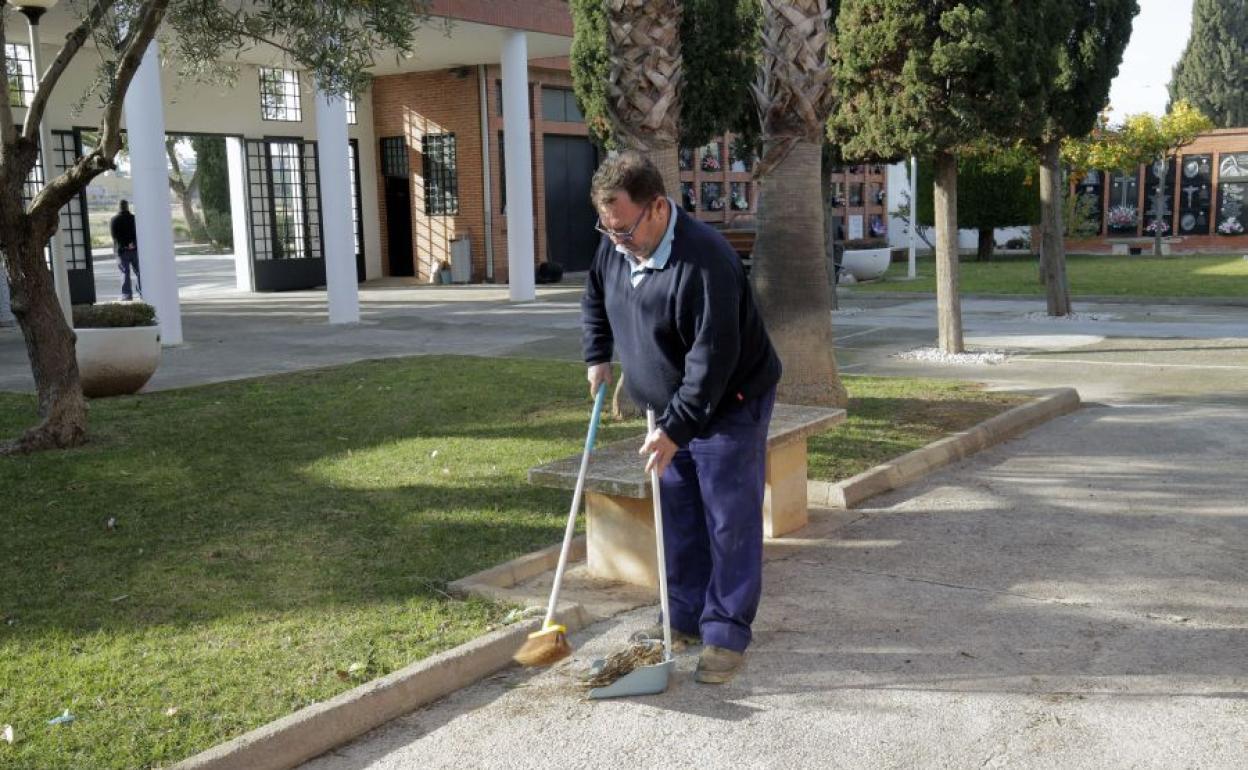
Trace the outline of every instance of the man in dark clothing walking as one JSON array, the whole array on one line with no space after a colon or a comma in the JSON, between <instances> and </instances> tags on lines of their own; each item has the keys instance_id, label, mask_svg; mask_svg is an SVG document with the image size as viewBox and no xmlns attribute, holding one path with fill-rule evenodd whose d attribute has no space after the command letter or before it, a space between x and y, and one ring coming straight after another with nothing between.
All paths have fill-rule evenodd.
<instances>
[{"instance_id":1,"label":"man in dark clothing walking","mask_svg":"<svg viewBox=\"0 0 1248 770\"><path fill-rule=\"evenodd\" d=\"M129 210L128 201L123 199L119 205L119 212L110 220L110 231L118 261L118 265L123 277L121 291L123 300L133 300L130 272L133 269L137 291L142 293L138 256L135 217Z\"/></svg>"},{"instance_id":2,"label":"man in dark clothing walking","mask_svg":"<svg viewBox=\"0 0 1248 770\"><path fill-rule=\"evenodd\" d=\"M641 451L660 473L673 647L705 641L695 677L702 683L727 682L742 665L762 589L762 512L767 431L781 370L738 256L717 231L687 215L666 196L662 179L652 161L631 150L606 160L594 176L590 194L601 218L596 228L604 235L596 252L582 302L584 352L591 392L610 384L612 353L620 354L629 394L638 404L655 409L658 428L647 437ZM637 636L661 637L658 626Z\"/></svg>"}]
</instances>

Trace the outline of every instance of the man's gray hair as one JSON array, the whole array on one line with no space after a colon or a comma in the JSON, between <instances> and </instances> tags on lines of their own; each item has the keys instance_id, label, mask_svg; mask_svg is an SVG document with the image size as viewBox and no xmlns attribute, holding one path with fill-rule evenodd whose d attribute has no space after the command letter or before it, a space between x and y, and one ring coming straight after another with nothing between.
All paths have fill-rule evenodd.
<instances>
[{"instance_id":1,"label":"man's gray hair","mask_svg":"<svg viewBox=\"0 0 1248 770\"><path fill-rule=\"evenodd\" d=\"M612 204L622 190L633 203L645 205L656 198L666 194L664 183L659 170L649 158L637 151L629 150L610 157L602 163L594 175L591 186L591 201L595 207Z\"/></svg>"}]
</instances>

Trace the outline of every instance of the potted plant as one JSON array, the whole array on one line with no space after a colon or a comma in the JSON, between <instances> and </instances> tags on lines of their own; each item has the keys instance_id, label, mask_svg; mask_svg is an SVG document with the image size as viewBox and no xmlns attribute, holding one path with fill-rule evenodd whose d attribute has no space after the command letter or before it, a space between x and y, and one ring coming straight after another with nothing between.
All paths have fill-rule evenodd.
<instances>
[{"instance_id":1,"label":"potted plant","mask_svg":"<svg viewBox=\"0 0 1248 770\"><path fill-rule=\"evenodd\" d=\"M93 398L132 394L139 391L148 381L158 366L161 351L159 331L154 307L144 302L118 302L73 307L73 319L77 339L75 349L84 395Z\"/></svg>"}]
</instances>

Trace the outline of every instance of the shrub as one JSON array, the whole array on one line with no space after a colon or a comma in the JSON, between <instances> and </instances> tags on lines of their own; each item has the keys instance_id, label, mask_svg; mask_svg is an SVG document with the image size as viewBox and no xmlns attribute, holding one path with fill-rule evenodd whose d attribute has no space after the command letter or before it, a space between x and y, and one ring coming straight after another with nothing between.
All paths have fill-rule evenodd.
<instances>
[{"instance_id":1,"label":"shrub","mask_svg":"<svg viewBox=\"0 0 1248 770\"><path fill-rule=\"evenodd\" d=\"M74 328L119 328L141 326L153 326L157 324L155 308L149 304L141 302L132 302L128 303L106 303L95 305L78 305L73 307Z\"/></svg>"}]
</instances>

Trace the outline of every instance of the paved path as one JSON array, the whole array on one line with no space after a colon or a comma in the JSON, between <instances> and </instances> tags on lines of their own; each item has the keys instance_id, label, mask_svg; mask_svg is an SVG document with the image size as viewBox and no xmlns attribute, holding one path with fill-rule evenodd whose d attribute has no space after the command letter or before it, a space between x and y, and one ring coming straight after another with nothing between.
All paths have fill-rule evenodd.
<instances>
[{"instance_id":1,"label":"paved path","mask_svg":"<svg viewBox=\"0 0 1248 770\"><path fill-rule=\"evenodd\" d=\"M1092 406L849 514L818 513L810 529L769 547L766 595L747 672L729 688L706 688L690 682L693 656L684 656L670 692L654 698L591 704L581 700L570 678L574 668L652 618L652 610L632 612L578 634L579 658L571 666L534 676L510 670L310 763L309 768L564 767L1243 767L1248 750L1248 479L1242 468L1248 444L1248 309L1075 303L1084 320L1050 321L1027 317L1044 309L1041 301L965 300L968 345L1011 354L1005 364L957 366L898 359L893 354L933 343L934 303L924 299L857 299L836 316L839 361L845 371L977 379L1012 388L1075 384ZM152 388L173 387L378 357L447 352L578 359L577 287L545 287L535 303L508 304L504 287L419 287L403 281L370 282L362 292L363 324L346 328L326 326L323 292L242 296L221 285L208 262L183 295L187 344L167 350ZM0 329L0 388L31 388L19 335Z\"/></svg>"},{"instance_id":2,"label":"paved path","mask_svg":"<svg viewBox=\"0 0 1248 770\"><path fill-rule=\"evenodd\" d=\"M691 681L694 653L681 655L674 683L664 695L605 703L583 701L572 677L592 656L616 649L628 632L652 620L653 609L630 613L576 635L577 657L568 666L532 676L513 668L305 765L305 770L432 768L732 767L739 768L867 767L1242 768L1248 745L1248 530L1243 502L1248 490L1241 459L1248 455L1248 417L1241 408L1189 406L1161 410L1143 405L1088 408L857 512L822 515L796 538L769 546L765 596L746 673L729 687L707 687Z\"/></svg>"}]
</instances>

